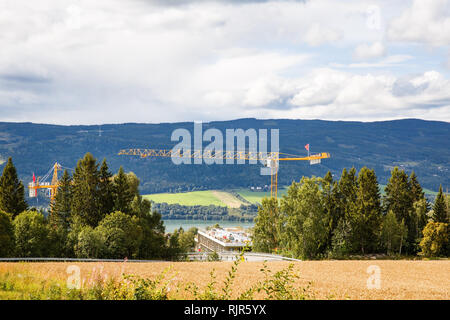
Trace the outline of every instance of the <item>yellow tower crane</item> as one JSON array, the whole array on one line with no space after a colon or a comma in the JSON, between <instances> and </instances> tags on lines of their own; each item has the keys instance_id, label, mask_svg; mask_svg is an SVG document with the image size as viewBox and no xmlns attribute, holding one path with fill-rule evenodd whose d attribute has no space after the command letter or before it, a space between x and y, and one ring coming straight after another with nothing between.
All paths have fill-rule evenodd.
<instances>
[{"instance_id":1,"label":"yellow tower crane","mask_svg":"<svg viewBox=\"0 0 450 320\"><path fill-rule=\"evenodd\" d=\"M51 203L53 203L55 199L59 183L58 178L58 170L62 170L62 166L57 162L56 162L45 175L41 177L36 178L33 173L33 181L28 184L29 193L29 197L37 197L38 189L45 189L49 191L49 195ZM52 173L51 181L48 181Z\"/></svg>"},{"instance_id":2,"label":"yellow tower crane","mask_svg":"<svg viewBox=\"0 0 450 320\"><path fill-rule=\"evenodd\" d=\"M240 151L206 150L184 150L182 153L180 149L171 150L165 149L123 149L119 151L118 155L123 155L140 156L141 158L154 157L178 157L204 159L221 159L225 160L229 159L236 160L251 160L262 161L271 171L271 197L277 199L278 177L279 161L310 161L311 165L320 163L321 159L330 158L330 154L325 152L311 155L309 155L309 144L308 147L308 157L300 157L278 152L262 152Z\"/></svg>"}]
</instances>

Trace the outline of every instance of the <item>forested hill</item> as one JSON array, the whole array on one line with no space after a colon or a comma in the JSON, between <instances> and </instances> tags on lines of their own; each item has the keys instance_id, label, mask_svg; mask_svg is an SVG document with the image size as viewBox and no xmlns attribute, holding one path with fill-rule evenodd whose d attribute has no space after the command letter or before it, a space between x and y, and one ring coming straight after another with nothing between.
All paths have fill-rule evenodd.
<instances>
[{"instance_id":1,"label":"forested hill","mask_svg":"<svg viewBox=\"0 0 450 320\"><path fill-rule=\"evenodd\" d=\"M169 140L174 129L185 128L193 132L193 123L138 124L134 123L85 126L67 126L27 123L2 123L0 125L0 160L2 169L7 158L12 156L20 177L26 183L31 181L33 172L37 175L44 175L56 160L66 167L74 168L78 159L82 157L86 152L90 152L101 161L105 157L115 173L121 164L126 171L134 171L141 180L141 189L142 193L207 189L221 189L254 186L262 186L270 183L270 178L259 174L261 165L174 165L169 158L147 159L116 155L121 148L148 148L169 149L176 144ZM239 120L203 123L203 129L217 128L225 135L225 129L280 129L280 151L292 154L306 155L305 145L309 142L312 152L329 152L332 157L313 167L304 161L282 162L279 174L279 183L283 185L290 184L292 180L299 180L302 175L323 175L329 170L338 177L343 168L354 166L358 169L365 165L375 169L380 183L385 184L391 168L398 166L409 172L415 171L423 187L436 191L441 183L445 189L450 183L450 123L444 122L410 119L367 123L361 122L311 120L270 120L240 119Z\"/></svg>"}]
</instances>

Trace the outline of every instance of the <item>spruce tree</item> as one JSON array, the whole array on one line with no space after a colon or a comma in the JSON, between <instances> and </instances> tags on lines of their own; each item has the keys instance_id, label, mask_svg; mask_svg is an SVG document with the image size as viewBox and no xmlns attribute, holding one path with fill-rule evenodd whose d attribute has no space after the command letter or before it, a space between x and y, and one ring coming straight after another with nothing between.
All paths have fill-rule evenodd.
<instances>
[{"instance_id":1,"label":"spruce tree","mask_svg":"<svg viewBox=\"0 0 450 320\"><path fill-rule=\"evenodd\" d=\"M391 172L391 176L385 189L384 206L384 212L386 213L391 209L399 222L404 221L408 231L407 241L405 242L406 252L413 253L417 250L416 246L415 217L416 214L414 208L414 197L420 196L420 189L415 185L415 194L413 194L410 180L404 170L400 170L397 166Z\"/></svg>"},{"instance_id":2,"label":"spruce tree","mask_svg":"<svg viewBox=\"0 0 450 320\"><path fill-rule=\"evenodd\" d=\"M346 168L344 168L339 181L339 197L338 204L339 208L341 217L346 219L355 205L357 196L357 189L356 170L353 166L349 173Z\"/></svg>"},{"instance_id":3,"label":"spruce tree","mask_svg":"<svg viewBox=\"0 0 450 320\"><path fill-rule=\"evenodd\" d=\"M131 207L131 203L134 197L134 196L129 185L127 176L124 172L122 165L119 169L118 174L114 178L114 211L120 211L127 214L132 214Z\"/></svg>"},{"instance_id":4,"label":"spruce tree","mask_svg":"<svg viewBox=\"0 0 450 320\"><path fill-rule=\"evenodd\" d=\"M80 221L83 225L89 225L94 228L97 226L101 219L98 202L98 189L99 181L98 164L95 158L90 153L86 153L83 159L79 160L75 169L73 176L73 188L72 186L73 193L71 207L72 216L76 216L79 217Z\"/></svg>"},{"instance_id":5,"label":"spruce tree","mask_svg":"<svg viewBox=\"0 0 450 320\"><path fill-rule=\"evenodd\" d=\"M355 245L358 245L362 253L372 252L376 249L376 245L382 219L381 212L381 205L379 189L377 179L374 170L363 167L360 171L358 177L358 186L356 204L353 211L351 210L350 220L352 227Z\"/></svg>"},{"instance_id":6,"label":"spruce tree","mask_svg":"<svg viewBox=\"0 0 450 320\"><path fill-rule=\"evenodd\" d=\"M52 205L50 217L50 222L53 224L60 224L66 227L69 225L71 216L72 190L72 179L66 169L63 174L63 175L59 183L54 203Z\"/></svg>"},{"instance_id":7,"label":"spruce tree","mask_svg":"<svg viewBox=\"0 0 450 320\"><path fill-rule=\"evenodd\" d=\"M340 218L341 218L339 209L338 208L338 183L334 180L330 171L329 170L324 177L321 182L324 201L325 213L327 217L328 223L328 238L327 245L330 249L331 245L331 242L334 229L336 228Z\"/></svg>"},{"instance_id":8,"label":"spruce tree","mask_svg":"<svg viewBox=\"0 0 450 320\"><path fill-rule=\"evenodd\" d=\"M411 194L413 203L419 201L423 199L427 199L425 198L425 194L420 184L417 179L417 177L414 171L412 171L409 177L410 181L411 190Z\"/></svg>"},{"instance_id":9,"label":"spruce tree","mask_svg":"<svg viewBox=\"0 0 450 320\"><path fill-rule=\"evenodd\" d=\"M12 219L20 213L26 210L28 206L25 200L24 187L22 183L18 178L16 169L12 161L10 156L3 170L2 176L0 178L0 209L8 213L12 214Z\"/></svg>"},{"instance_id":10,"label":"spruce tree","mask_svg":"<svg viewBox=\"0 0 450 320\"><path fill-rule=\"evenodd\" d=\"M391 176L385 189L384 206L384 210L386 214L390 210L392 210L396 216L397 221L402 221L403 218L405 221L409 221L410 212L412 211L413 199L411 191L411 185L405 172L396 167L391 171Z\"/></svg>"},{"instance_id":11,"label":"spruce tree","mask_svg":"<svg viewBox=\"0 0 450 320\"><path fill-rule=\"evenodd\" d=\"M99 206L100 214L102 218L114 211L114 188L112 178L112 174L109 169L105 158L101 165L99 175Z\"/></svg>"},{"instance_id":12,"label":"spruce tree","mask_svg":"<svg viewBox=\"0 0 450 320\"><path fill-rule=\"evenodd\" d=\"M435 201L433 207L433 213L432 218L434 222L449 223L449 219L447 215L447 210L445 201L441 184L439 190L437 197L436 195Z\"/></svg>"}]
</instances>

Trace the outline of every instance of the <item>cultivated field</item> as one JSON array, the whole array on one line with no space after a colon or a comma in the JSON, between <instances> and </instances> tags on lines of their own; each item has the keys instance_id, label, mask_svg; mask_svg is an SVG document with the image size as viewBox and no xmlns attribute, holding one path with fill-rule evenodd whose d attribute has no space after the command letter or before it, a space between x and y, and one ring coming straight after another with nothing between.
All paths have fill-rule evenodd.
<instances>
[{"instance_id":1,"label":"cultivated field","mask_svg":"<svg viewBox=\"0 0 450 320\"><path fill-rule=\"evenodd\" d=\"M245 199L250 202L256 204L261 203L261 199L265 197L270 197L270 191L266 192L260 191L251 191L248 189L239 189L235 191ZM281 198L287 192L287 188L283 188L278 190L278 198Z\"/></svg>"},{"instance_id":2,"label":"cultivated field","mask_svg":"<svg viewBox=\"0 0 450 320\"><path fill-rule=\"evenodd\" d=\"M208 190L206 191L197 191L181 193L164 193L152 194L144 195L143 197L154 202L159 203L177 204L189 206L200 205L207 206L209 205L224 206L228 205L213 192L215 191Z\"/></svg>"},{"instance_id":3,"label":"cultivated field","mask_svg":"<svg viewBox=\"0 0 450 320\"><path fill-rule=\"evenodd\" d=\"M416 261L367 260L363 261L315 261L295 262L294 267L300 277L296 282L296 286L307 287L310 282L310 298L323 299L450 299L450 260L430 261ZM123 272L127 274L136 274L147 277L155 277L170 267L167 276L170 280L170 297L175 298L191 298L184 290L176 290L193 281L202 289L210 279L210 271L215 270L217 277L216 281L220 284L230 269L232 262L176 262L132 263L126 263L0 263L0 275L10 272L16 274L33 274L39 279L55 279L65 282L68 276L66 272L68 266L74 264L80 267L81 273L81 278L88 282L92 275L102 269L102 275L118 276ZM237 275L233 285L233 292L242 292L258 281L263 279L264 275L259 271L262 266L261 262L244 262L239 265ZM366 269L372 265L379 267L381 283L379 289L367 289L367 281L370 276ZM290 262L267 262L270 270L277 271L287 267ZM0 287L0 298L2 293Z\"/></svg>"}]
</instances>

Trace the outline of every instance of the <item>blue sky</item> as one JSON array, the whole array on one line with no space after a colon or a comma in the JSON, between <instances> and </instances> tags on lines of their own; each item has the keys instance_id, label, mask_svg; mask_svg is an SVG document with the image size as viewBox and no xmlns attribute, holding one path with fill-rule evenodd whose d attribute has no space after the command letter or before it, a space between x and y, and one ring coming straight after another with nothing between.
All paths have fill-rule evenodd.
<instances>
[{"instance_id":1,"label":"blue sky","mask_svg":"<svg viewBox=\"0 0 450 320\"><path fill-rule=\"evenodd\" d=\"M226 120L245 117L374 121L404 118L415 118L450 121L450 0L376 1L355 0L273 1L202 1L100 0L96 1L64 0L0 1L0 121L27 121L64 124L81 124Z\"/></svg>"}]
</instances>

